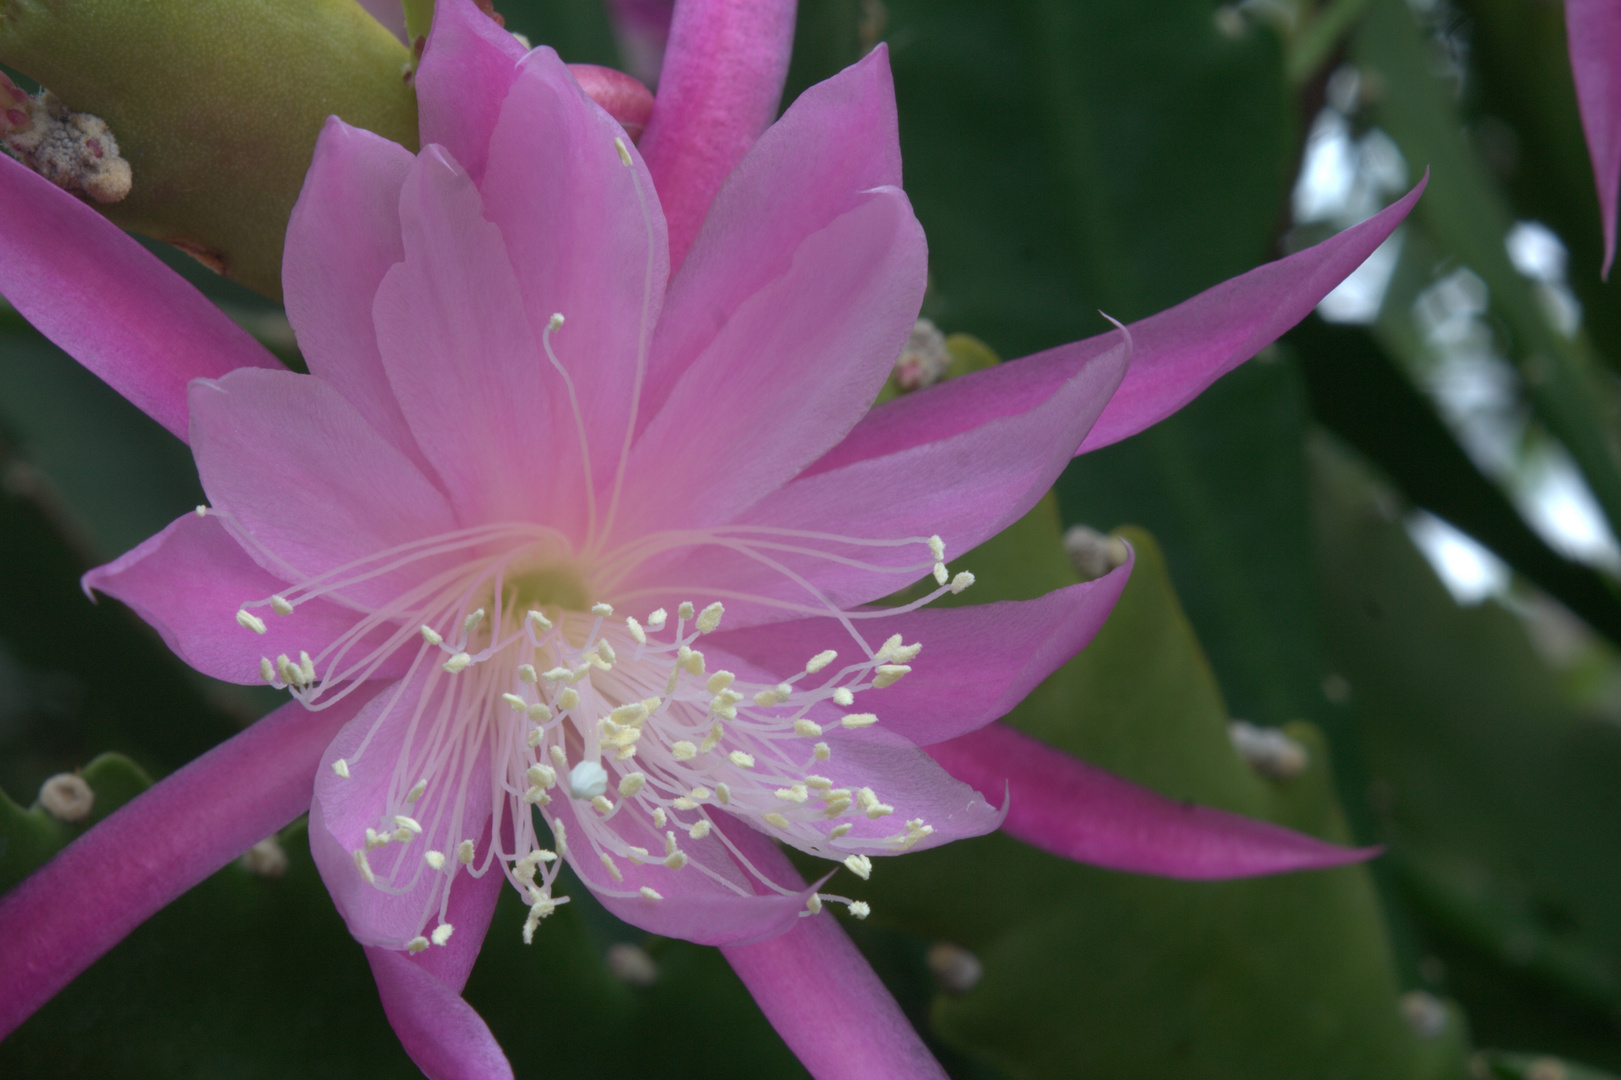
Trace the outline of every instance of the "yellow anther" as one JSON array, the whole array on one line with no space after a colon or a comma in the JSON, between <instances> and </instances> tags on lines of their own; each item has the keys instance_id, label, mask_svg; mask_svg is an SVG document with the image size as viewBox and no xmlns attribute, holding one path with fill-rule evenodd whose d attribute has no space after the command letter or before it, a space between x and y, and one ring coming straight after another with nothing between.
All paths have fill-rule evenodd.
<instances>
[{"instance_id":1,"label":"yellow anther","mask_svg":"<svg viewBox=\"0 0 1621 1080\"><path fill-rule=\"evenodd\" d=\"M289 602L285 597L278 595L271 596L271 605L273 610L279 615L288 615L292 613L294 609L294 605Z\"/></svg>"},{"instance_id":2,"label":"yellow anther","mask_svg":"<svg viewBox=\"0 0 1621 1080\"><path fill-rule=\"evenodd\" d=\"M368 860L364 849L356 849L353 853L354 862L359 872L368 885L376 885L376 879Z\"/></svg>"},{"instance_id":3,"label":"yellow anther","mask_svg":"<svg viewBox=\"0 0 1621 1080\"><path fill-rule=\"evenodd\" d=\"M781 814L776 812L771 812L764 815L763 819L767 823L775 827L786 830L791 826L787 818Z\"/></svg>"},{"instance_id":4,"label":"yellow anther","mask_svg":"<svg viewBox=\"0 0 1621 1080\"><path fill-rule=\"evenodd\" d=\"M728 754L728 759L735 765L740 768L753 768L755 761L753 756L741 750L734 750Z\"/></svg>"},{"instance_id":5,"label":"yellow anther","mask_svg":"<svg viewBox=\"0 0 1621 1080\"><path fill-rule=\"evenodd\" d=\"M427 784L426 777L418 781L408 792L406 796L407 801L411 803L417 802L425 792Z\"/></svg>"},{"instance_id":6,"label":"yellow anther","mask_svg":"<svg viewBox=\"0 0 1621 1080\"><path fill-rule=\"evenodd\" d=\"M441 923L434 930L431 935L431 940L434 945L443 946L447 943L453 932L453 928L452 924L446 923Z\"/></svg>"},{"instance_id":7,"label":"yellow anther","mask_svg":"<svg viewBox=\"0 0 1621 1080\"><path fill-rule=\"evenodd\" d=\"M691 620L694 616L695 609L693 604L689 601L678 604L678 617L683 620Z\"/></svg>"},{"instance_id":8,"label":"yellow anther","mask_svg":"<svg viewBox=\"0 0 1621 1080\"><path fill-rule=\"evenodd\" d=\"M813 674L822 670L837 658L837 652L833 650L825 650L815 655L806 665L806 671Z\"/></svg>"},{"instance_id":9,"label":"yellow anther","mask_svg":"<svg viewBox=\"0 0 1621 1080\"><path fill-rule=\"evenodd\" d=\"M818 737L824 732L820 724L804 718L794 721L793 728L795 735L803 737Z\"/></svg>"},{"instance_id":10,"label":"yellow anther","mask_svg":"<svg viewBox=\"0 0 1621 1080\"><path fill-rule=\"evenodd\" d=\"M456 674L466 669L472 662L471 656L466 652L458 652L442 665L443 670L452 674Z\"/></svg>"},{"instance_id":11,"label":"yellow anther","mask_svg":"<svg viewBox=\"0 0 1621 1080\"><path fill-rule=\"evenodd\" d=\"M859 920L865 920L870 914L871 908L865 901L854 901L849 906L849 911L852 916Z\"/></svg>"},{"instance_id":12,"label":"yellow anther","mask_svg":"<svg viewBox=\"0 0 1621 1080\"><path fill-rule=\"evenodd\" d=\"M632 617L626 617L626 625L633 639L639 644L645 644L647 640L647 636L640 623Z\"/></svg>"},{"instance_id":13,"label":"yellow anther","mask_svg":"<svg viewBox=\"0 0 1621 1080\"><path fill-rule=\"evenodd\" d=\"M517 673L521 681L530 684L536 684L539 677L536 670L532 664L523 664L517 669Z\"/></svg>"},{"instance_id":14,"label":"yellow anther","mask_svg":"<svg viewBox=\"0 0 1621 1080\"><path fill-rule=\"evenodd\" d=\"M712 632L717 628L724 613L723 604L717 601L705 607L698 617L696 623L699 633L704 634Z\"/></svg>"},{"instance_id":15,"label":"yellow anther","mask_svg":"<svg viewBox=\"0 0 1621 1080\"><path fill-rule=\"evenodd\" d=\"M503 693L500 698L516 711L527 711L528 703L521 697L511 693Z\"/></svg>"},{"instance_id":16,"label":"yellow anther","mask_svg":"<svg viewBox=\"0 0 1621 1080\"><path fill-rule=\"evenodd\" d=\"M858 854L852 854L843 861L845 866L863 880L869 880L872 868L871 860L867 856Z\"/></svg>"},{"instance_id":17,"label":"yellow anther","mask_svg":"<svg viewBox=\"0 0 1621 1080\"><path fill-rule=\"evenodd\" d=\"M621 872L612 858L608 853L604 852L598 855L602 863L614 880L616 882L623 882L623 877Z\"/></svg>"},{"instance_id":18,"label":"yellow anther","mask_svg":"<svg viewBox=\"0 0 1621 1080\"><path fill-rule=\"evenodd\" d=\"M841 725L848 729L858 729L872 726L878 722L876 715L872 713L848 714L840 719Z\"/></svg>"},{"instance_id":19,"label":"yellow anther","mask_svg":"<svg viewBox=\"0 0 1621 1080\"><path fill-rule=\"evenodd\" d=\"M335 774L341 778L348 779L350 775L349 765L345 759L340 758L334 761L331 766Z\"/></svg>"},{"instance_id":20,"label":"yellow anther","mask_svg":"<svg viewBox=\"0 0 1621 1080\"><path fill-rule=\"evenodd\" d=\"M642 886L639 891L642 896L647 899L653 901L661 901L664 897L650 886Z\"/></svg>"},{"instance_id":21,"label":"yellow anther","mask_svg":"<svg viewBox=\"0 0 1621 1080\"><path fill-rule=\"evenodd\" d=\"M239 625L258 634L264 634L267 630L266 624L262 619L243 608L236 613L236 620Z\"/></svg>"},{"instance_id":22,"label":"yellow anther","mask_svg":"<svg viewBox=\"0 0 1621 1080\"><path fill-rule=\"evenodd\" d=\"M847 707L853 704L854 698L852 691L847 687L838 687L833 691L832 698L835 704L843 707Z\"/></svg>"},{"instance_id":23,"label":"yellow anther","mask_svg":"<svg viewBox=\"0 0 1621 1080\"><path fill-rule=\"evenodd\" d=\"M690 760L696 756L698 752L696 745L686 740L682 740L672 743L671 752L673 758L678 761Z\"/></svg>"},{"instance_id":24,"label":"yellow anther","mask_svg":"<svg viewBox=\"0 0 1621 1080\"><path fill-rule=\"evenodd\" d=\"M427 937L418 935L407 942L406 947L407 951L412 954L416 954L424 951L428 948L430 943Z\"/></svg>"},{"instance_id":25,"label":"yellow anther","mask_svg":"<svg viewBox=\"0 0 1621 1080\"><path fill-rule=\"evenodd\" d=\"M458 845L456 854L459 861L465 865L470 865L473 861L475 852L473 840L464 840Z\"/></svg>"},{"instance_id":26,"label":"yellow anther","mask_svg":"<svg viewBox=\"0 0 1621 1080\"><path fill-rule=\"evenodd\" d=\"M688 835L695 840L700 840L707 836L711 830L712 826L710 820L704 819L694 824L688 831Z\"/></svg>"},{"instance_id":27,"label":"yellow anther","mask_svg":"<svg viewBox=\"0 0 1621 1080\"><path fill-rule=\"evenodd\" d=\"M706 683L707 690L714 695L729 688L735 680L735 676L732 672L721 670L711 674Z\"/></svg>"},{"instance_id":28,"label":"yellow anther","mask_svg":"<svg viewBox=\"0 0 1621 1080\"><path fill-rule=\"evenodd\" d=\"M426 643L431 646L439 646L443 641L442 635L428 625L425 624L420 627L420 633Z\"/></svg>"},{"instance_id":29,"label":"yellow anther","mask_svg":"<svg viewBox=\"0 0 1621 1080\"><path fill-rule=\"evenodd\" d=\"M648 616L646 623L648 628L656 631L662 629L666 622L668 617L668 613L665 609L661 608L656 610Z\"/></svg>"},{"instance_id":30,"label":"yellow anther","mask_svg":"<svg viewBox=\"0 0 1621 1080\"><path fill-rule=\"evenodd\" d=\"M910 666L903 664L885 664L879 666L876 670L873 682L873 686L880 689L890 686L912 670Z\"/></svg>"},{"instance_id":31,"label":"yellow anther","mask_svg":"<svg viewBox=\"0 0 1621 1080\"><path fill-rule=\"evenodd\" d=\"M557 697L557 705L561 710L566 711L576 708L579 703L579 694L572 686L561 691Z\"/></svg>"},{"instance_id":32,"label":"yellow anther","mask_svg":"<svg viewBox=\"0 0 1621 1080\"><path fill-rule=\"evenodd\" d=\"M663 828L667 822L668 816L663 807L656 807L653 811L651 817L656 828Z\"/></svg>"},{"instance_id":33,"label":"yellow anther","mask_svg":"<svg viewBox=\"0 0 1621 1080\"><path fill-rule=\"evenodd\" d=\"M605 795L598 795L591 798L591 805L602 814L606 815L613 811L613 804Z\"/></svg>"},{"instance_id":34,"label":"yellow anther","mask_svg":"<svg viewBox=\"0 0 1621 1080\"><path fill-rule=\"evenodd\" d=\"M435 850L429 850L424 855L424 860L430 868L436 871L441 871L446 863L446 857L442 852Z\"/></svg>"},{"instance_id":35,"label":"yellow anther","mask_svg":"<svg viewBox=\"0 0 1621 1080\"><path fill-rule=\"evenodd\" d=\"M819 742L814 745L813 750L813 757L819 761L825 761L830 759L831 754L831 750L828 744L824 742Z\"/></svg>"},{"instance_id":36,"label":"yellow anther","mask_svg":"<svg viewBox=\"0 0 1621 1080\"><path fill-rule=\"evenodd\" d=\"M540 633L544 633L550 631L553 625L547 617L541 612L537 610L529 610L526 614L526 620L535 627L536 631Z\"/></svg>"},{"instance_id":37,"label":"yellow anther","mask_svg":"<svg viewBox=\"0 0 1621 1080\"><path fill-rule=\"evenodd\" d=\"M642 790L646 783L646 775L640 772L632 772L623 777L618 785L618 790L622 797L632 797Z\"/></svg>"},{"instance_id":38,"label":"yellow anther","mask_svg":"<svg viewBox=\"0 0 1621 1080\"><path fill-rule=\"evenodd\" d=\"M838 839L848 834L854 827L852 823L845 822L835 826L829 833L829 839Z\"/></svg>"}]
</instances>

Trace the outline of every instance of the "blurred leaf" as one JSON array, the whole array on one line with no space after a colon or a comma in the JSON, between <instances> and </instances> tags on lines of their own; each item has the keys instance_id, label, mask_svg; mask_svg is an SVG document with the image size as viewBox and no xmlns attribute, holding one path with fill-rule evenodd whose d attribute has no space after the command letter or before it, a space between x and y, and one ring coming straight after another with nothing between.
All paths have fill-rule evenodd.
<instances>
[{"instance_id":1,"label":"blurred leaf","mask_svg":"<svg viewBox=\"0 0 1621 1080\"><path fill-rule=\"evenodd\" d=\"M166 648L155 633L121 605L110 601L93 605L79 588L79 576L92 565L72 538L76 529L48 477L10 450L0 426L0 784L32 792L48 774L72 768L104 748L126 753L148 766L166 771L196 756L259 714L264 698L194 674ZM95 409L86 409L80 420L101 419Z\"/></svg>"},{"instance_id":2,"label":"blurred leaf","mask_svg":"<svg viewBox=\"0 0 1621 1080\"><path fill-rule=\"evenodd\" d=\"M507 29L523 35L535 46L545 45L554 48L566 63L586 63L615 68L623 67L606 10L601 0L501 0L498 7Z\"/></svg>"},{"instance_id":3,"label":"blurred leaf","mask_svg":"<svg viewBox=\"0 0 1621 1080\"><path fill-rule=\"evenodd\" d=\"M1617 404L1614 388L1599 378L1586 337L1566 338L1552 326L1527 280L1514 269L1504 243L1514 219L1503 192L1467 141L1449 86L1437 75L1435 59L1409 6L1399 0L1374 0L1355 40L1354 54L1366 78L1379 88L1369 118L1389 133L1414 169L1431 168L1432 181L1410 222L1426 233L1443 260L1460 262L1479 275L1489 289L1492 310L1501 318L1511 360L1519 369L1537 414L1576 459L1613 529L1621 533L1621 470L1612 433ZM1402 306L1386 304L1386 320L1410 317Z\"/></svg>"},{"instance_id":4,"label":"blurred leaf","mask_svg":"<svg viewBox=\"0 0 1621 1080\"><path fill-rule=\"evenodd\" d=\"M1302 716L1326 723L1335 740L1338 715L1320 689L1327 670L1321 654L1312 578L1302 441L1308 424L1303 385L1296 369L1275 350L1226 376L1180 413L1129 440L1078 458L1058 485L1066 519L1108 530L1128 521L1142 523L1164 544L1173 579L1236 715L1271 725Z\"/></svg>"},{"instance_id":5,"label":"blurred leaf","mask_svg":"<svg viewBox=\"0 0 1621 1080\"><path fill-rule=\"evenodd\" d=\"M1498 1051L1487 1051L1477 1055L1477 1075L1483 1080L1617 1080L1613 1074L1544 1055L1515 1054Z\"/></svg>"},{"instance_id":6,"label":"blurred leaf","mask_svg":"<svg viewBox=\"0 0 1621 1080\"><path fill-rule=\"evenodd\" d=\"M985 4L962 0L892 0L885 33L895 70L907 189L929 238L933 293L925 311L946 330L971 331L1003 356L1018 356L1106 329L1096 309L1128 321L1167 306L1265 259L1290 178L1295 137L1279 41L1264 27L1249 27L1237 40L1223 35L1204 0L1178 0L1147 6L1116 0L1083 4L1038 0Z\"/></svg>"},{"instance_id":7,"label":"blurred leaf","mask_svg":"<svg viewBox=\"0 0 1621 1080\"><path fill-rule=\"evenodd\" d=\"M1621 293L1598 278L1602 257L1602 238L1594 178L1580 122L1569 63L1563 4L1520 2L1516 0L1461 0L1459 6L1469 19L1470 65L1480 77L1470 81L1470 102L1477 109L1470 128L1474 144L1504 182L1518 217L1538 220L1556 230L1570 252L1568 281L1583 305L1583 323L1602 357L1613 368L1621 367Z\"/></svg>"},{"instance_id":8,"label":"blurred leaf","mask_svg":"<svg viewBox=\"0 0 1621 1080\"><path fill-rule=\"evenodd\" d=\"M1395 518L1395 507L1347 458L1324 442L1313 452L1320 578L1336 667L1349 682L1357 729L1374 777L1370 800L1381 813L1393 860L1435 934L1469 944L1509 972L1562 995L1567 1005L1581 1003L1604 1025L1621 1004L1621 917L1612 901L1621 886L1621 729L1569 706L1555 675L1533 650L1523 621L1492 601L1466 609L1455 604ZM1498 1034L1484 1028L1481 1040L1499 1043Z\"/></svg>"},{"instance_id":9,"label":"blurred leaf","mask_svg":"<svg viewBox=\"0 0 1621 1080\"><path fill-rule=\"evenodd\" d=\"M1069 864L997 835L886 861L857 892L874 903L873 922L961 944L985 964L984 980L964 995L937 997L933 1012L941 1036L961 1051L983 1056L1013 1076L1207 1077L1463 1077L1465 1037L1455 1013L1437 1040L1423 1041L1402 1022L1391 961L1369 876L1362 867L1241 882L1197 883L1163 881ZM1163 792L1267 818L1342 841L1346 834L1331 793L1325 746L1310 725L1290 724L1287 732L1305 745L1312 765L1290 781L1264 780L1240 760L1228 741L1226 709L1173 591L1152 536L1128 529L1139 561L1120 603L1094 643L1014 712L1011 722L1068 750ZM1043 510L1021 522L1022 543L984 546L964 560L994 583L1003 564L1033 555ZM1057 549L1056 523L1047 510L1046 545Z\"/></svg>"},{"instance_id":10,"label":"blurred leaf","mask_svg":"<svg viewBox=\"0 0 1621 1080\"><path fill-rule=\"evenodd\" d=\"M1366 456L1394 481L1404 496L1471 535L1614 642L1621 643L1621 607L1609 582L1594 570L1557 554L1527 524L1501 490L1480 472L1439 419L1432 404L1417 392L1366 330L1308 318L1287 339L1298 350L1316 418Z\"/></svg>"}]
</instances>

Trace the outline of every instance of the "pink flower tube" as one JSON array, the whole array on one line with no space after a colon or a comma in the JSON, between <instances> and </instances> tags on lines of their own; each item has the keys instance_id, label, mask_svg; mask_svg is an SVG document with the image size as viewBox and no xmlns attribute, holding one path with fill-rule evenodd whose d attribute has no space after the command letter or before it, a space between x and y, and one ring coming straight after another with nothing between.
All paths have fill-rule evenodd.
<instances>
[{"instance_id":1,"label":"pink flower tube","mask_svg":"<svg viewBox=\"0 0 1621 1080\"><path fill-rule=\"evenodd\" d=\"M651 932L721 946L788 1044L817 1076L939 1077L941 1071L824 905L866 906L805 884L776 847L785 843L865 878L883 858L990 831L1005 820L989 799L1013 788L1013 832L1064 856L1176 876L1222 877L1331 865L1364 855L1212 810L1197 814L992 724L1098 631L1131 568L1027 602L932 610L927 601L973 584L954 560L1030 510L1074 454L1152 425L1291 326L1389 234L1419 194L1324 244L1238 278L1140 324L870 407L914 323L925 286L926 243L901 186L894 96L884 49L807 92L763 133L781 85L793 5L696 4L676 21L666 86L645 140L651 164L547 47L526 52L466 0L441 0L419 72L422 153L329 120L289 226L282 283L309 375L288 372L116 228L15 162L0 159L0 291L43 331L191 444L209 503L85 580L133 607L196 669L235 682L270 682L297 702L129 803L0 901L13 945L0 952L0 1032L9 1031L143 918L308 805L312 851L334 901L371 962L387 1014L412 1057L433 1078L511 1075L488 1029L459 996L504 884L530 905L522 936L540 943L565 861L611 912ZM684 52L714 44L682 18L752 40L749 86L721 85ZM124 859L130 837L176 831L184 858ZM697 150L688 117L719 109L738 121ZM931 575L934 592L901 608L872 602ZM694 223L686 256L672 275L671 221ZM92 865L105 887L88 896L79 884Z\"/></svg>"}]
</instances>

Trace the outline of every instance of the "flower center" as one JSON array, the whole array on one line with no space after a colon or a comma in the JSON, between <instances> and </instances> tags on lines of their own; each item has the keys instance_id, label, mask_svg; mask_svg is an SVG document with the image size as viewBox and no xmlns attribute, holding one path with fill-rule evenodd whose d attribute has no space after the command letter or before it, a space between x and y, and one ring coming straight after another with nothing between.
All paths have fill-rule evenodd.
<instances>
[{"instance_id":1,"label":"flower center","mask_svg":"<svg viewBox=\"0 0 1621 1080\"><path fill-rule=\"evenodd\" d=\"M415 565L424 579L359 617L351 630L318 654L262 661L265 680L319 709L339 699L404 649L412 656L408 672L371 705L372 726L358 748L328 764L343 781L378 784L380 812L353 850L357 873L390 894L421 893L423 922L436 930L399 943L416 950L448 938L448 888L458 872L479 877L497 866L531 905L524 938L565 898L551 893L562 859L598 867L596 892L646 903L660 902L678 874L696 874L735 894L794 893L753 868L725 835L723 814L741 818L802 850L840 861L865 879L873 856L904 851L934 831L921 817L894 824L896 810L871 783L860 759L833 753L838 738L880 722L865 698L905 676L921 647L893 635L874 648L858 630L862 621L908 610L972 583L972 574L946 581L939 538L924 540L931 558L899 573L934 567L939 589L902 609L828 611L840 636L793 671L766 673L705 655L704 637L719 628L726 610L720 602L629 618L590 598L591 568L559 555L540 527L512 525L469 530L380 554L241 609L237 621L255 631L264 623L251 609L266 606L283 616L316 597L341 597L358 582ZM761 546L781 550L787 539L774 533ZM459 554L446 570L435 560Z\"/></svg>"}]
</instances>

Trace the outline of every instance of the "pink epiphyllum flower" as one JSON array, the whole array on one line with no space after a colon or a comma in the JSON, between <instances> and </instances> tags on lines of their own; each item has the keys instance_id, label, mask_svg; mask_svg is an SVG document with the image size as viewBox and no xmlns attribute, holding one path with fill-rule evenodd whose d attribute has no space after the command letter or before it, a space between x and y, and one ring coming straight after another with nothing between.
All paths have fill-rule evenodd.
<instances>
[{"instance_id":1,"label":"pink epiphyllum flower","mask_svg":"<svg viewBox=\"0 0 1621 1080\"><path fill-rule=\"evenodd\" d=\"M4 1033L144 917L309 805L312 849L335 901L372 964L387 1013L413 1057L432 1077L511 1075L484 1024L459 997L503 882L529 902L526 939L562 898L552 888L565 860L612 911L649 931L721 945L774 1024L815 1075L941 1076L885 990L822 906L834 898L805 885L771 840L836 860L864 879L878 858L993 830L1003 817L978 791L1012 787L1011 831L1068 857L1192 878L1332 865L1361 856L1274 827L1163 800L991 723L1092 637L1130 569L1029 602L945 610L867 605L922 576L955 593L973 580L944 566L1025 513L1076 451L1120 439L1166 416L1292 325L1388 235L1419 194L1322 245L1234 280L1142 323L868 409L915 322L927 253L900 183L893 92L883 49L801 97L757 142L744 126L695 154L676 137L681 113L654 110L648 164L548 48L526 53L466 0L442 0L418 77L423 153L329 121L288 231L284 292L311 375L288 373L209 304L93 211L11 161L0 159L0 196L21 210L0 223L0 293L65 348L192 445L210 502L85 581L133 606L200 671L284 687L297 701L136 798L0 901L0 922L19 929L0 958ZM676 98L703 112L718 91L699 65L671 64ZM701 221L680 272L671 277L666 213ZM89 897L79 885L92 872L108 886Z\"/></svg>"},{"instance_id":2,"label":"pink epiphyllum flower","mask_svg":"<svg viewBox=\"0 0 1621 1080\"><path fill-rule=\"evenodd\" d=\"M1618 190L1621 186L1621 3L1616 0L1566 0L1565 9L1570 59L1582 122L1594 173L1604 236L1604 259L1601 274L1607 279L1616 251Z\"/></svg>"}]
</instances>

